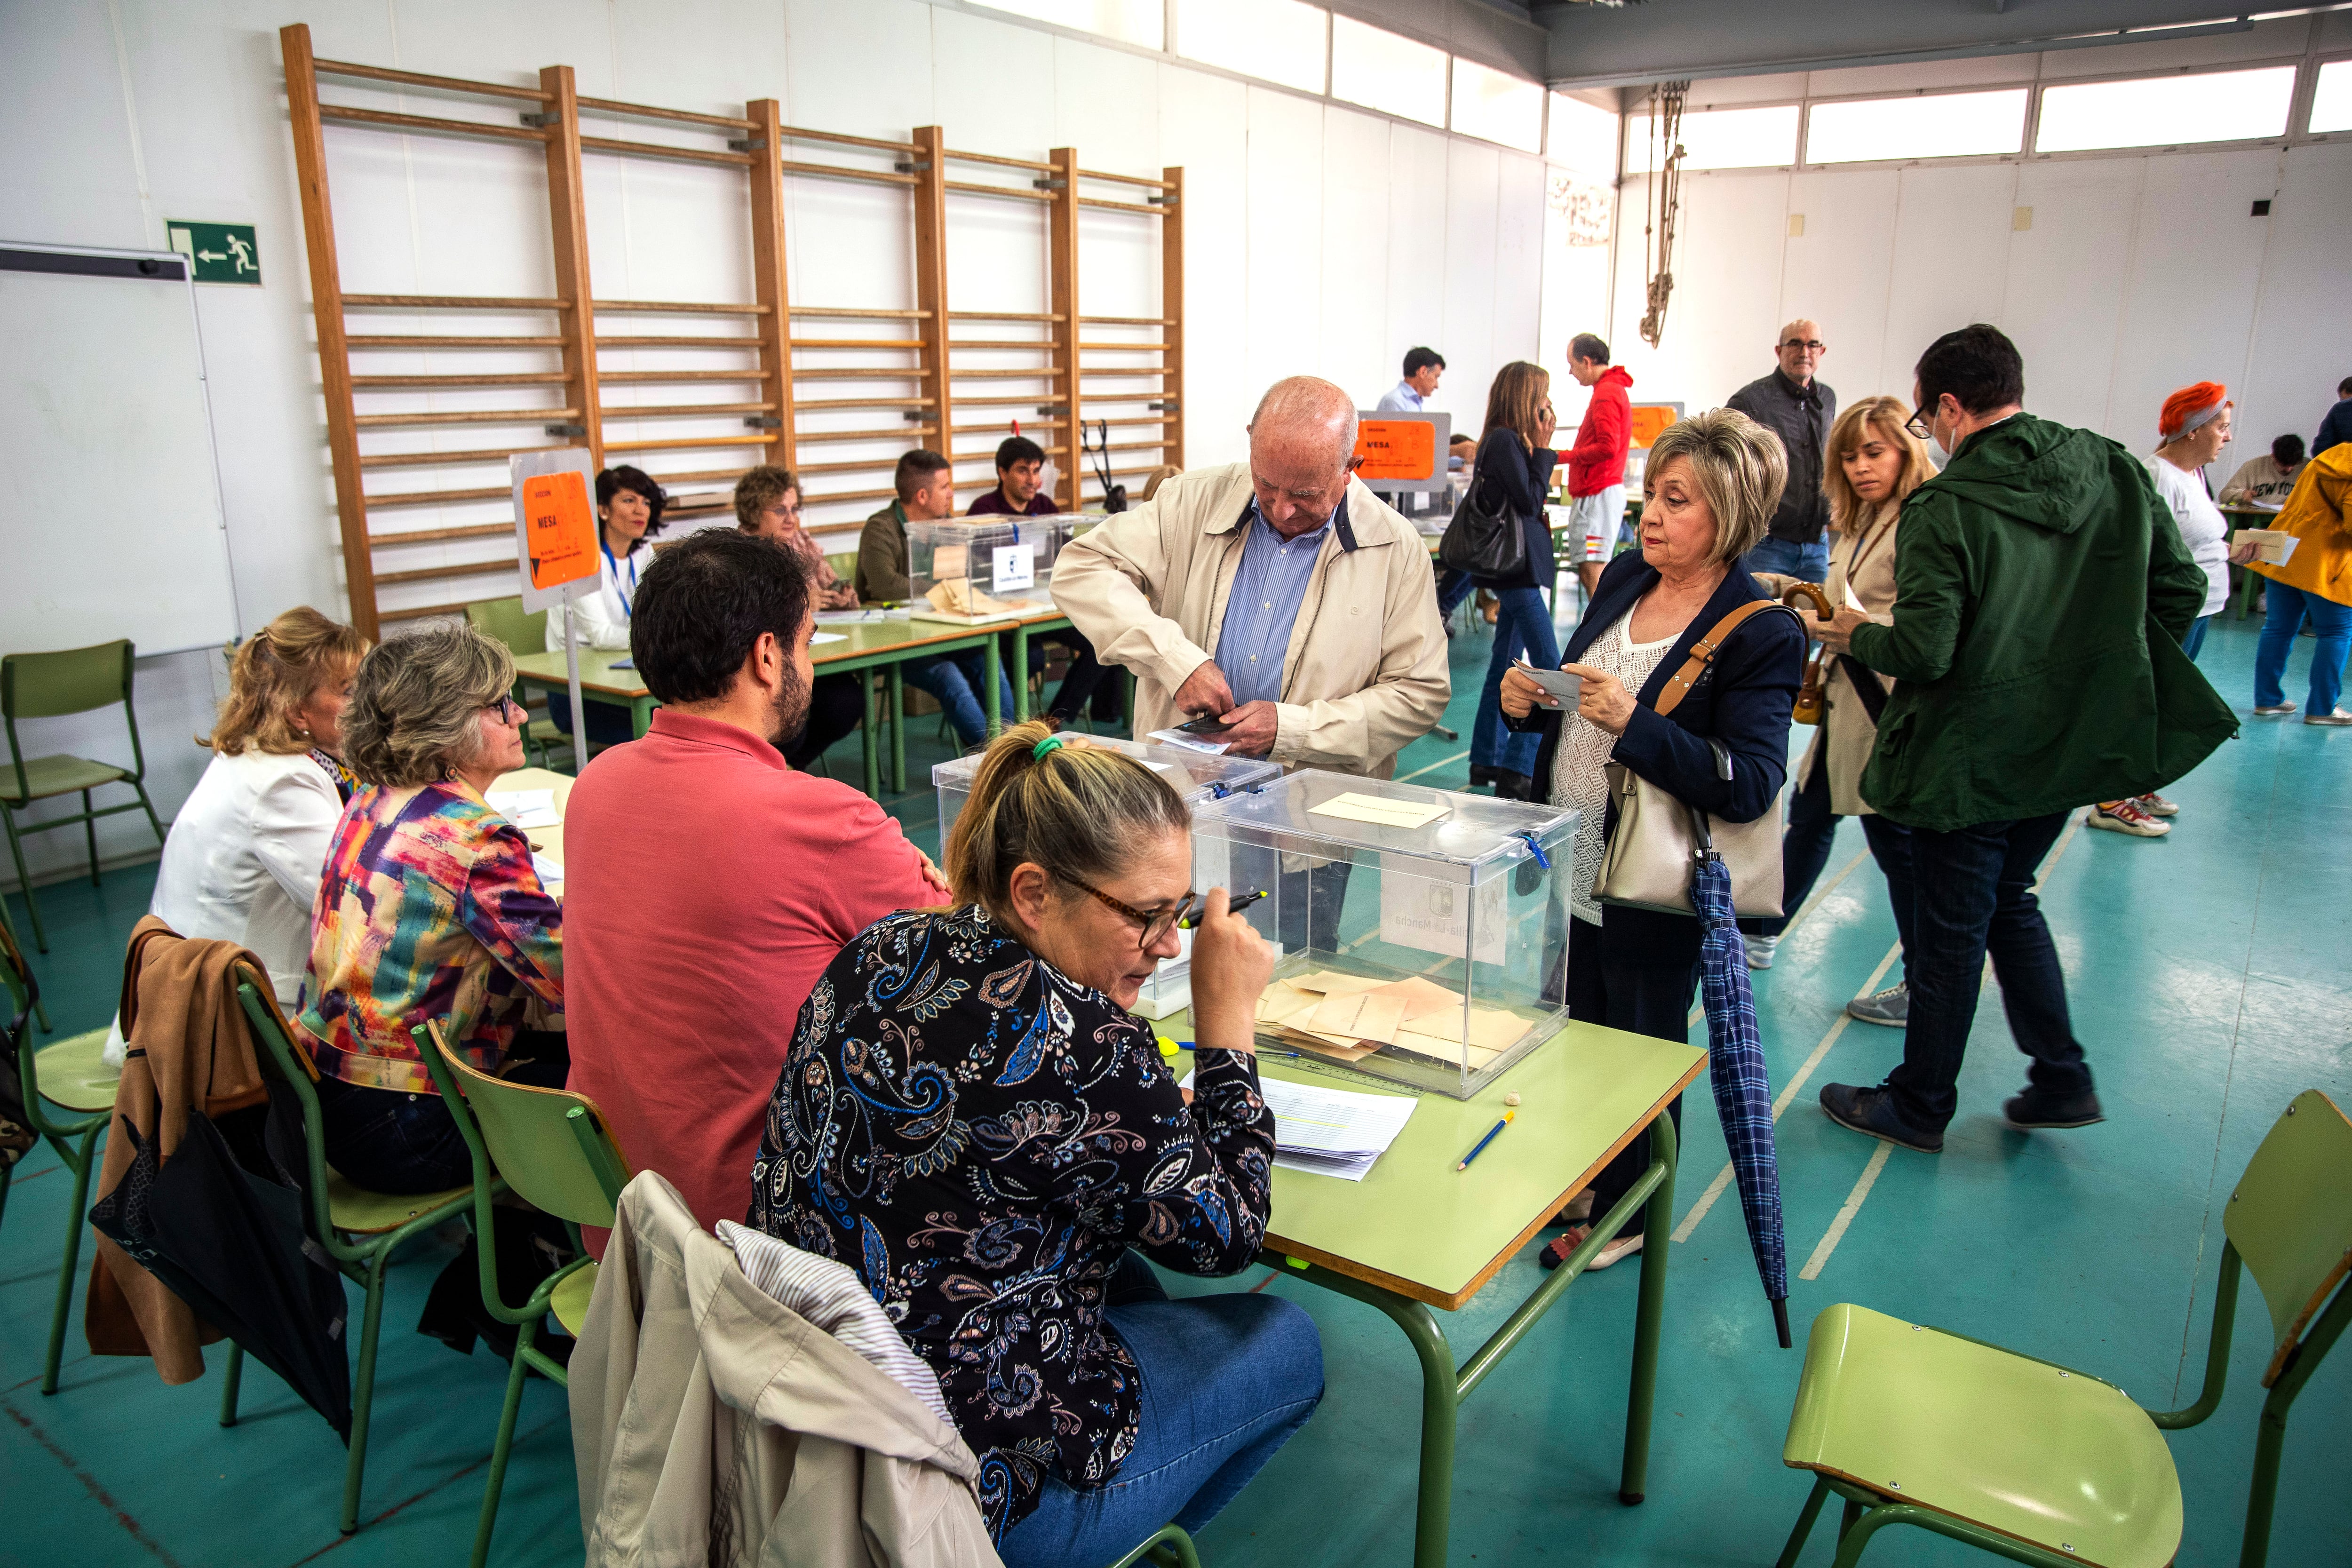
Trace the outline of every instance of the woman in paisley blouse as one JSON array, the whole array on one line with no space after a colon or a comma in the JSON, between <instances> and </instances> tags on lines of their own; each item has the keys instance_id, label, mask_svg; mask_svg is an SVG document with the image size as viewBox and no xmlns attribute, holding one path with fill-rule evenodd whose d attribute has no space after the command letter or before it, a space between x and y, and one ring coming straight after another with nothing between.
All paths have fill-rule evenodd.
<instances>
[{"instance_id":1,"label":"woman in paisley blouse","mask_svg":"<svg viewBox=\"0 0 2352 1568\"><path fill-rule=\"evenodd\" d=\"M1113 1563L1170 1520L1194 1530L1212 1518L1310 1415L1323 1386L1318 1337L1303 1310L1272 1295L1219 1294L1169 1300L1144 1258L1183 1275L1230 1276L1253 1260L1268 1218L1274 1127L1250 1053L1255 999L1271 973L1272 952L1215 889L1202 902L1190 889L1189 812L1167 784L1139 763L1030 721L993 742L946 847L957 908L892 915L869 927L830 964L802 1010L753 1171L753 1226L854 1268L939 1377L963 1436L982 1461L982 1506L1008 1565ZM1176 920L1201 909L1191 965L1197 1068L1192 1090L1181 1090L1149 1027L1126 1011L1158 963L1179 952Z\"/></svg>"}]
</instances>

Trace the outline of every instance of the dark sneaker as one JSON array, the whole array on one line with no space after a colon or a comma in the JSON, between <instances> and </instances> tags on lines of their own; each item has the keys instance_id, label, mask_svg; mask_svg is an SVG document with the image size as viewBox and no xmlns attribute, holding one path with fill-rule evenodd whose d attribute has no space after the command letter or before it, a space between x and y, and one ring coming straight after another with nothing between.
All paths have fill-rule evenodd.
<instances>
[{"instance_id":1,"label":"dark sneaker","mask_svg":"<svg viewBox=\"0 0 2352 1568\"><path fill-rule=\"evenodd\" d=\"M1858 1021L1902 1029L1907 1026L1908 982L1848 1002L1844 1009L1847 1015Z\"/></svg>"},{"instance_id":2,"label":"dark sneaker","mask_svg":"<svg viewBox=\"0 0 2352 1568\"><path fill-rule=\"evenodd\" d=\"M2073 1129L2095 1124L2105 1120L2096 1094L2087 1089L2072 1095L2052 1095L2030 1089L2004 1102L2004 1117L2011 1127L2025 1131Z\"/></svg>"},{"instance_id":3,"label":"dark sneaker","mask_svg":"<svg viewBox=\"0 0 2352 1568\"><path fill-rule=\"evenodd\" d=\"M1944 1142L1941 1132L1916 1131L1902 1121L1889 1094L1883 1089L1830 1083L1820 1091L1819 1100L1831 1119L1847 1129L1925 1153L1940 1153Z\"/></svg>"}]
</instances>

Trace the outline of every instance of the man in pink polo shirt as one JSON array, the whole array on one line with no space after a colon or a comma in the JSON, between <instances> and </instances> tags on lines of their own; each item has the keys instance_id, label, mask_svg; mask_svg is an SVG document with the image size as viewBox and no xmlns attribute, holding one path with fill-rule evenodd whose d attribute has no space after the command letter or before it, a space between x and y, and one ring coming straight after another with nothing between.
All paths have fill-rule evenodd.
<instances>
[{"instance_id":1,"label":"man in pink polo shirt","mask_svg":"<svg viewBox=\"0 0 2352 1568\"><path fill-rule=\"evenodd\" d=\"M860 931L887 913L950 901L934 867L873 801L846 784L793 771L782 755L805 720L813 674L808 650L814 619L803 566L767 540L717 529L698 533L664 552L645 574L632 607L632 651L641 676L661 706L642 742L601 752L577 781L566 810L565 956L571 1087L603 1110L634 1170L657 1170L678 1188L704 1226L745 1217L762 1121L805 999L824 965Z\"/></svg>"}]
</instances>

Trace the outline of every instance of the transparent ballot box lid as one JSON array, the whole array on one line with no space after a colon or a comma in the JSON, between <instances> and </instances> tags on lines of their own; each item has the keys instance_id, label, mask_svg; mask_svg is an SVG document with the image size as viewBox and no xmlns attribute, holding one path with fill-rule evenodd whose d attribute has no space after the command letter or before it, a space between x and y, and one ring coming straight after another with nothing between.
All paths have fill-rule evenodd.
<instances>
[{"instance_id":1,"label":"transparent ballot box lid","mask_svg":"<svg viewBox=\"0 0 2352 1568\"><path fill-rule=\"evenodd\" d=\"M1247 917L1283 952L1258 1007L1259 1045L1345 1064L1354 1071L1466 1099L1564 1026L1565 951L1570 930L1567 884L1578 812L1319 771L1299 771L1276 783L1195 808L1195 886L1267 892Z\"/></svg>"},{"instance_id":2,"label":"transparent ballot box lid","mask_svg":"<svg viewBox=\"0 0 2352 1568\"><path fill-rule=\"evenodd\" d=\"M1212 753L1126 739L1084 736L1087 745L1118 751L1159 772L1196 813L1202 805L1232 792L1256 787L1280 777L1280 766L1267 760ZM932 779L937 792L940 841L944 846L949 831L968 800L982 756L978 752L933 765Z\"/></svg>"},{"instance_id":3,"label":"transparent ballot box lid","mask_svg":"<svg viewBox=\"0 0 2352 1568\"><path fill-rule=\"evenodd\" d=\"M916 617L973 625L1053 613L1048 589L1054 563L1069 534L1069 519L1064 516L990 518L908 521L910 595Z\"/></svg>"}]
</instances>

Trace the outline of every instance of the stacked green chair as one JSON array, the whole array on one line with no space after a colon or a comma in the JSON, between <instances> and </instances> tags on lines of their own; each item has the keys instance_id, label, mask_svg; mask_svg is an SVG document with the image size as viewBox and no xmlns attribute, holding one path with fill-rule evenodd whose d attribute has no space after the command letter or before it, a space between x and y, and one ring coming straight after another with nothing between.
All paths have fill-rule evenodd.
<instances>
[{"instance_id":1,"label":"stacked green chair","mask_svg":"<svg viewBox=\"0 0 2352 1568\"><path fill-rule=\"evenodd\" d=\"M473 1215L484 1307L499 1321L517 1325L518 1333L471 1559L473 1568L486 1564L502 1491L525 1378L533 1370L568 1388L566 1368L536 1345L540 1326L551 1310L567 1332L576 1337L588 1310L598 1266L583 1254L541 1283L520 1307L508 1305L498 1279L490 1193L497 1180L538 1209L569 1223L577 1245L579 1226L612 1228L620 1193L629 1179L627 1165L598 1109L583 1095L502 1080L479 1071L445 1051L436 1021L412 1030L420 1051L470 1151L475 1173Z\"/></svg>"},{"instance_id":2,"label":"stacked green chair","mask_svg":"<svg viewBox=\"0 0 2352 1568\"><path fill-rule=\"evenodd\" d=\"M2162 1432L2198 1425L2216 1413L2223 1395L2242 1266L2253 1276L2271 1314L2272 1345L2242 1541L2241 1568L2264 1564L2289 1408L2352 1318L2352 1121L2317 1090L2299 1095L2264 1138L2222 1213L2225 1236L2202 1393L2193 1406L2151 1413L2092 1374L1843 1303L1815 1319L1784 1452L1784 1463L1818 1477L1779 1563L1793 1568L1828 1495L1845 1500L1834 1563L1851 1568L1880 1529L1907 1524L2042 1568L2162 1568L2175 1560L2184 1522L2179 1485Z\"/></svg>"},{"instance_id":3,"label":"stacked green chair","mask_svg":"<svg viewBox=\"0 0 2352 1568\"><path fill-rule=\"evenodd\" d=\"M28 1014L38 1003L38 986L9 931L0 927L0 978L11 998L5 1046L16 1066L27 1117L34 1132L47 1142L74 1179L41 1385L44 1395L58 1391L65 1335L73 1299L89 1184L95 1170L100 1138L110 1122L120 1071L104 1063L102 1052L109 1031L101 1027L37 1049ZM0 1165L0 1215L4 1215L12 1166ZM53 1106L69 1113L62 1117L52 1114Z\"/></svg>"},{"instance_id":4,"label":"stacked green chair","mask_svg":"<svg viewBox=\"0 0 2352 1568\"><path fill-rule=\"evenodd\" d=\"M470 1184L421 1196L371 1193L348 1182L327 1164L313 1069L289 1041L262 974L247 969L237 985L238 998L261 1046L260 1068L292 1088L300 1108L312 1206L309 1232L341 1273L362 1287L363 1303L340 1527L347 1535L357 1529L385 1288L384 1272L394 1251L406 1240L467 1214L477 1189ZM233 1344L228 1360L220 1424L234 1426L243 1352Z\"/></svg>"},{"instance_id":5,"label":"stacked green chair","mask_svg":"<svg viewBox=\"0 0 2352 1568\"><path fill-rule=\"evenodd\" d=\"M525 612L520 596L469 603L464 609L468 623L476 630L507 647L515 655L534 655L544 651L546 612ZM563 749L569 757L576 757L572 740L558 728L550 717L532 717L524 731L524 741L535 765L549 767L553 752ZM529 709L531 693L519 681L511 693L518 704ZM578 773L575 764L569 771Z\"/></svg>"},{"instance_id":6,"label":"stacked green chair","mask_svg":"<svg viewBox=\"0 0 2352 1568\"><path fill-rule=\"evenodd\" d=\"M10 765L0 773L0 825L5 826L38 950L49 951L21 844L21 834L80 825L85 826L92 884L100 879L95 828L98 818L135 810L145 812L160 846L165 834L143 784L143 752L132 702L134 648L127 638L79 649L0 656L0 723L5 725ZM25 757L17 731L17 720L72 715L118 705L123 709L134 761L130 769L66 754ZM83 810L77 814L20 824L16 816L37 801L79 792ZM136 800L94 808L91 791L109 784L126 784L135 792Z\"/></svg>"}]
</instances>

